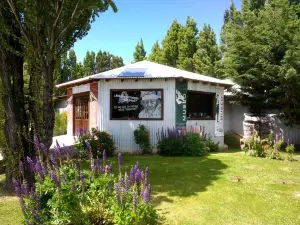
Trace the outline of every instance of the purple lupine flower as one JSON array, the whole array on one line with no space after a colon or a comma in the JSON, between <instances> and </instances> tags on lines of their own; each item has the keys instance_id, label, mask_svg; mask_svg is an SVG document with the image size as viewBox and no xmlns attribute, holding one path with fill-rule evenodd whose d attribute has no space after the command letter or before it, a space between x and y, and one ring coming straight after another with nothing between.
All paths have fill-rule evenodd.
<instances>
[{"instance_id":1,"label":"purple lupine flower","mask_svg":"<svg viewBox=\"0 0 300 225\"><path fill-rule=\"evenodd\" d=\"M40 143L38 138L35 134L33 138L33 139L35 147L37 148L35 149L40 149Z\"/></svg>"},{"instance_id":2,"label":"purple lupine flower","mask_svg":"<svg viewBox=\"0 0 300 225\"><path fill-rule=\"evenodd\" d=\"M121 175L119 178L119 184L120 188L123 187L124 187L125 183L124 184L124 180Z\"/></svg>"},{"instance_id":3,"label":"purple lupine flower","mask_svg":"<svg viewBox=\"0 0 300 225\"><path fill-rule=\"evenodd\" d=\"M133 168L131 168L130 175L130 182L133 186L135 179L135 169Z\"/></svg>"},{"instance_id":4,"label":"purple lupine flower","mask_svg":"<svg viewBox=\"0 0 300 225\"><path fill-rule=\"evenodd\" d=\"M103 152L103 166L105 167L107 160L107 155L105 149Z\"/></svg>"},{"instance_id":5,"label":"purple lupine flower","mask_svg":"<svg viewBox=\"0 0 300 225\"><path fill-rule=\"evenodd\" d=\"M82 133L84 134L88 133L87 132L86 128L83 128Z\"/></svg>"},{"instance_id":6,"label":"purple lupine flower","mask_svg":"<svg viewBox=\"0 0 300 225\"><path fill-rule=\"evenodd\" d=\"M125 187L121 187L121 195L122 203L126 202L126 197L127 191Z\"/></svg>"},{"instance_id":7,"label":"purple lupine flower","mask_svg":"<svg viewBox=\"0 0 300 225\"><path fill-rule=\"evenodd\" d=\"M58 178L55 172L56 171L51 171L50 174L52 180L57 187L59 187L59 183Z\"/></svg>"},{"instance_id":8,"label":"purple lupine flower","mask_svg":"<svg viewBox=\"0 0 300 225\"><path fill-rule=\"evenodd\" d=\"M26 196L30 195L29 194L28 186L25 180L24 180L22 184L21 185L21 193Z\"/></svg>"},{"instance_id":9,"label":"purple lupine flower","mask_svg":"<svg viewBox=\"0 0 300 225\"><path fill-rule=\"evenodd\" d=\"M57 166L57 163L53 155L51 153L50 156L50 160L54 166Z\"/></svg>"},{"instance_id":10,"label":"purple lupine flower","mask_svg":"<svg viewBox=\"0 0 300 225\"><path fill-rule=\"evenodd\" d=\"M42 152L46 153L48 149L47 148L42 142L40 145L40 150L41 148Z\"/></svg>"},{"instance_id":11,"label":"purple lupine flower","mask_svg":"<svg viewBox=\"0 0 300 225\"><path fill-rule=\"evenodd\" d=\"M61 155L61 152L58 146L54 146L54 152L57 158L58 157Z\"/></svg>"},{"instance_id":12,"label":"purple lupine flower","mask_svg":"<svg viewBox=\"0 0 300 225\"><path fill-rule=\"evenodd\" d=\"M14 178L13 177L12 181L16 195L19 197L21 196L21 190L19 182Z\"/></svg>"},{"instance_id":13,"label":"purple lupine flower","mask_svg":"<svg viewBox=\"0 0 300 225\"><path fill-rule=\"evenodd\" d=\"M30 157L27 156L26 161L27 159L27 164L28 162L30 168L34 173L35 171L35 165L33 161Z\"/></svg>"},{"instance_id":14,"label":"purple lupine flower","mask_svg":"<svg viewBox=\"0 0 300 225\"><path fill-rule=\"evenodd\" d=\"M48 172L47 167L42 164L42 171L44 175L44 176L48 175Z\"/></svg>"},{"instance_id":15,"label":"purple lupine flower","mask_svg":"<svg viewBox=\"0 0 300 225\"><path fill-rule=\"evenodd\" d=\"M35 166L35 171L38 173L42 180L44 179L44 173L42 164L40 160L38 160Z\"/></svg>"},{"instance_id":16,"label":"purple lupine flower","mask_svg":"<svg viewBox=\"0 0 300 225\"><path fill-rule=\"evenodd\" d=\"M101 164L99 157L97 155L96 162L96 168L97 172L99 172L100 174L101 170L100 172Z\"/></svg>"},{"instance_id":17,"label":"purple lupine flower","mask_svg":"<svg viewBox=\"0 0 300 225\"><path fill-rule=\"evenodd\" d=\"M109 172L112 173L112 162L109 167Z\"/></svg>"},{"instance_id":18,"label":"purple lupine flower","mask_svg":"<svg viewBox=\"0 0 300 225\"><path fill-rule=\"evenodd\" d=\"M23 177L24 177L24 165L22 161L20 161L19 164L19 170Z\"/></svg>"},{"instance_id":19,"label":"purple lupine flower","mask_svg":"<svg viewBox=\"0 0 300 225\"><path fill-rule=\"evenodd\" d=\"M82 183L83 185L84 183L84 178L85 176L83 172L81 172L80 175L80 179Z\"/></svg>"},{"instance_id":20,"label":"purple lupine flower","mask_svg":"<svg viewBox=\"0 0 300 225\"><path fill-rule=\"evenodd\" d=\"M89 151L93 150L92 149L90 142L87 140L85 140L85 143Z\"/></svg>"},{"instance_id":21,"label":"purple lupine flower","mask_svg":"<svg viewBox=\"0 0 300 225\"><path fill-rule=\"evenodd\" d=\"M118 155L118 162L119 168L121 171L122 168L123 160L121 152L119 152Z\"/></svg>"},{"instance_id":22,"label":"purple lupine flower","mask_svg":"<svg viewBox=\"0 0 300 225\"><path fill-rule=\"evenodd\" d=\"M137 186L139 186L141 182L141 173L139 169L137 169L135 175L135 182Z\"/></svg>"},{"instance_id":23,"label":"purple lupine flower","mask_svg":"<svg viewBox=\"0 0 300 225\"><path fill-rule=\"evenodd\" d=\"M115 182L114 186L116 197L117 204L120 205L120 188L117 182L116 184Z\"/></svg>"},{"instance_id":24,"label":"purple lupine flower","mask_svg":"<svg viewBox=\"0 0 300 225\"><path fill-rule=\"evenodd\" d=\"M100 173L103 174L105 173L105 168L100 167Z\"/></svg>"},{"instance_id":25,"label":"purple lupine flower","mask_svg":"<svg viewBox=\"0 0 300 225\"><path fill-rule=\"evenodd\" d=\"M130 181L128 176L126 172L124 177L125 183L125 189L128 191L130 188Z\"/></svg>"},{"instance_id":26,"label":"purple lupine flower","mask_svg":"<svg viewBox=\"0 0 300 225\"><path fill-rule=\"evenodd\" d=\"M70 146L63 145L63 147L65 154L67 158L68 159L69 159L71 152L70 148L68 147Z\"/></svg>"},{"instance_id":27,"label":"purple lupine flower","mask_svg":"<svg viewBox=\"0 0 300 225\"><path fill-rule=\"evenodd\" d=\"M147 179L149 174L149 171L148 166L145 170L145 179Z\"/></svg>"},{"instance_id":28,"label":"purple lupine flower","mask_svg":"<svg viewBox=\"0 0 300 225\"><path fill-rule=\"evenodd\" d=\"M145 203L146 204L148 204L150 200L150 191L147 185L144 189L143 194L143 196L142 196Z\"/></svg>"},{"instance_id":29,"label":"purple lupine flower","mask_svg":"<svg viewBox=\"0 0 300 225\"><path fill-rule=\"evenodd\" d=\"M133 209L135 213L137 209L138 200L137 202L137 194L134 190L132 193L133 203Z\"/></svg>"},{"instance_id":30,"label":"purple lupine flower","mask_svg":"<svg viewBox=\"0 0 300 225\"><path fill-rule=\"evenodd\" d=\"M86 153L88 157L88 158L90 161L92 157L91 156L91 151L88 149L86 149Z\"/></svg>"}]
</instances>

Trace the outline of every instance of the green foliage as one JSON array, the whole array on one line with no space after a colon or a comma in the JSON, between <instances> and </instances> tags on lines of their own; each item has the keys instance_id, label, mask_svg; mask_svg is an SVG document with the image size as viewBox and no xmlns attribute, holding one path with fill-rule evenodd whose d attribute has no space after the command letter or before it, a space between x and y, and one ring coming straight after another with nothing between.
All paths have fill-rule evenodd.
<instances>
[{"instance_id":1,"label":"green foliage","mask_svg":"<svg viewBox=\"0 0 300 225\"><path fill-rule=\"evenodd\" d=\"M142 61L146 59L146 52L144 48L143 41L141 38L140 42L138 42L135 48L135 51L133 55L134 61L135 62L137 62Z\"/></svg>"},{"instance_id":2,"label":"green foliage","mask_svg":"<svg viewBox=\"0 0 300 225\"><path fill-rule=\"evenodd\" d=\"M55 113L55 120L54 129L53 133L55 137L56 136L63 135L67 133L67 112L57 113L59 112Z\"/></svg>"},{"instance_id":3,"label":"green foliage","mask_svg":"<svg viewBox=\"0 0 300 225\"><path fill-rule=\"evenodd\" d=\"M220 56L215 34L210 25L208 25L204 24L203 28L199 33L197 40L197 50L194 55L193 57L195 69L195 72L201 74L211 76L217 76L217 72L216 69L217 63L220 59Z\"/></svg>"},{"instance_id":4,"label":"green foliage","mask_svg":"<svg viewBox=\"0 0 300 225\"><path fill-rule=\"evenodd\" d=\"M164 60L167 66L176 67L178 58L179 50L178 51L179 41L179 32L181 28L181 26L178 22L177 20L174 20L165 37L162 42L162 44L163 48L162 48Z\"/></svg>"},{"instance_id":5,"label":"green foliage","mask_svg":"<svg viewBox=\"0 0 300 225\"><path fill-rule=\"evenodd\" d=\"M96 72L98 73L117 68L124 66L123 60L121 57L115 56L111 54L108 52L99 50L96 56L95 62L96 68Z\"/></svg>"},{"instance_id":6,"label":"green foliage","mask_svg":"<svg viewBox=\"0 0 300 225\"><path fill-rule=\"evenodd\" d=\"M240 87L238 90L233 90L235 102L248 107L250 111L257 114L261 114L268 109L279 109L283 118L287 119L288 124L296 124L300 119L300 113L299 109L300 103L300 82L299 80L300 68L298 59L300 55L300 30L299 5L292 4L287 0L275 0L271 1L243 1L242 10L236 10L233 4L229 11L225 12L224 20L225 22L222 33L222 45L224 73L233 79Z\"/></svg>"},{"instance_id":7,"label":"green foliage","mask_svg":"<svg viewBox=\"0 0 300 225\"><path fill-rule=\"evenodd\" d=\"M139 145L142 151L142 154L150 154L152 151L150 141L150 134L145 125L140 124L134 131L134 137L135 143Z\"/></svg>"},{"instance_id":8,"label":"green foliage","mask_svg":"<svg viewBox=\"0 0 300 225\"><path fill-rule=\"evenodd\" d=\"M216 144L215 141L214 143L210 137L205 141L206 150L209 152L218 152L219 150L219 143Z\"/></svg>"},{"instance_id":9,"label":"green foliage","mask_svg":"<svg viewBox=\"0 0 300 225\"><path fill-rule=\"evenodd\" d=\"M287 145L285 149L285 150L288 154L288 160L293 161L294 160L293 157L295 150L295 148L293 144L289 144L291 145Z\"/></svg>"},{"instance_id":10,"label":"green foliage","mask_svg":"<svg viewBox=\"0 0 300 225\"><path fill-rule=\"evenodd\" d=\"M76 144L75 146L78 151L79 151L80 155L81 158L85 158L89 155L87 153L88 147L86 144L86 139L90 144L92 148L92 153L94 157L102 157L104 151L106 152L107 156L112 156L116 150L114 142L111 135L106 132L102 131L98 131L97 129L93 128L91 133L84 131L79 131L77 135L78 135L78 139Z\"/></svg>"},{"instance_id":11,"label":"green foliage","mask_svg":"<svg viewBox=\"0 0 300 225\"><path fill-rule=\"evenodd\" d=\"M159 151L158 152L160 155L165 156L202 156L206 153L207 149L207 141L205 136L201 135L198 133L189 132L184 135L174 136L172 135L168 137L163 137L159 139L157 147Z\"/></svg>"},{"instance_id":12,"label":"green foliage","mask_svg":"<svg viewBox=\"0 0 300 225\"><path fill-rule=\"evenodd\" d=\"M151 50L151 52L149 56L149 59L150 61L162 64L164 63L163 52L158 42L159 41L156 41Z\"/></svg>"},{"instance_id":13,"label":"green foliage","mask_svg":"<svg viewBox=\"0 0 300 225\"><path fill-rule=\"evenodd\" d=\"M104 131L99 131L93 128L92 131L92 137L90 141L92 147L93 155L101 157L104 151L105 151L108 156L112 156L116 149L115 146L114 142L111 135Z\"/></svg>"},{"instance_id":14,"label":"green foliage","mask_svg":"<svg viewBox=\"0 0 300 225\"><path fill-rule=\"evenodd\" d=\"M86 76L95 74L96 72L96 64L95 59L96 61L96 56L94 51L87 51L85 57L83 61L84 68L85 70L85 74Z\"/></svg>"},{"instance_id":15,"label":"green foliage","mask_svg":"<svg viewBox=\"0 0 300 225\"><path fill-rule=\"evenodd\" d=\"M39 224L50 225L55 224L60 225L71 224L76 225L121 224L125 225L130 224L138 224L142 225L146 224L153 225L158 224L158 216L156 211L150 203L150 186L148 183L148 168L144 171L140 171L138 163L133 169L130 177L121 173L117 177L111 173L112 167L95 159L91 165L92 171L86 170L81 170L78 160L68 160L59 165L51 164L52 169L50 173L39 170L35 170L36 179L35 188L30 190L23 182L22 187L18 181L14 181L15 190L20 199L20 203L23 211L24 221L27 224ZM58 160L58 154L54 160ZM43 167L46 166L39 161ZM50 165L48 168L50 172Z\"/></svg>"},{"instance_id":16,"label":"green foliage","mask_svg":"<svg viewBox=\"0 0 300 225\"><path fill-rule=\"evenodd\" d=\"M194 71L194 67L193 56L197 50L196 41L197 43L196 36L198 32L197 25L194 19L187 17L186 24L186 25L179 30L178 41L178 53L177 68L178 68L189 71Z\"/></svg>"}]
</instances>

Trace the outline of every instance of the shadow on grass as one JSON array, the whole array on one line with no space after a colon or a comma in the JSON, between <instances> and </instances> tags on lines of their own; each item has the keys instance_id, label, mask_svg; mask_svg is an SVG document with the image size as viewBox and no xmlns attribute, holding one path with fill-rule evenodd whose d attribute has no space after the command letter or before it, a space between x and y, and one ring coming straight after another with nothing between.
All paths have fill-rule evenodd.
<instances>
[{"instance_id":1,"label":"shadow on grass","mask_svg":"<svg viewBox=\"0 0 300 225\"><path fill-rule=\"evenodd\" d=\"M5 176L6 175L2 174L0 176L0 197L9 196L15 196L15 194L13 190L10 191L4 190L5 180Z\"/></svg>"},{"instance_id":2,"label":"shadow on grass","mask_svg":"<svg viewBox=\"0 0 300 225\"><path fill-rule=\"evenodd\" d=\"M186 197L196 195L197 193L206 191L208 186L212 185L213 182L219 179L219 176L223 173L222 170L226 169L228 166L218 159L213 159L208 156L202 157L163 157L155 155L155 156L126 156L122 157L124 162L123 171L129 174L130 168L138 161L142 169L149 168L149 182L151 185L153 192L153 201L156 205L162 202L170 202L174 201L169 196ZM116 175L118 172L118 167L116 161L116 157L108 158L108 163L112 162L113 167L113 171ZM84 168L88 168L86 161L83 165Z\"/></svg>"}]
</instances>

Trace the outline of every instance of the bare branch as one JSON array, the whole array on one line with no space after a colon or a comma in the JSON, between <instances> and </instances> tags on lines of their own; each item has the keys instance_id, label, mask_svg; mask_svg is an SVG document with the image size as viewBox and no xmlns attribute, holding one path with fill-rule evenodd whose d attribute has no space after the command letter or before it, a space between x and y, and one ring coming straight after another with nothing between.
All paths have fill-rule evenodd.
<instances>
[{"instance_id":1,"label":"bare branch","mask_svg":"<svg viewBox=\"0 0 300 225\"><path fill-rule=\"evenodd\" d=\"M61 14L63 8L64 2L64 0L62 0L62 3L60 4L58 4L59 0L57 3L57 7L58 6L56 10L58 10L58 13L56 17L55 21L52 26L51 35L51 42L50 49L52 49L54 44L56 41L54 39L55 32L57 24Z\"/></svg>"}]
</instances>

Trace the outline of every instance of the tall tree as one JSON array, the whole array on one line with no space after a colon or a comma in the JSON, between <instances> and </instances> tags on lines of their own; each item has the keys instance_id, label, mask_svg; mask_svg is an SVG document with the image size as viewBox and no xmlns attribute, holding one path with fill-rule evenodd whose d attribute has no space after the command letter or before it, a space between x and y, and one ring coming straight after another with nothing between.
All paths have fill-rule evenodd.
<instances>
[{"instance_id":1,"label":"tall tree","mask_svg":"<svg viewBox=\"0 0 300 225\"><path fill-rule=\"evenodd\" d=\"M300 64L298 59L300 56L300 22L298 14L299 9L297 5L290 4L288 0L273 0L267 1L263 7L259 9L254 9L248 0L244 0L240 14L242 23L235 23L236 18L225 25L226 33L226 41L227 49L224 60L225 73L231 76L236 83L240 85L240 90L233 90L235 94L235 101L248 107L251 112L259 115L263 114L265 110L273 108L280 109L284 117L288 120L289 124L299 123L300 119L300 115L299 111L300 105Z\"/></svg>"},{"instance_id":2,"label":"tall tree","mask_svg":"<svg viewBox=\"0 0 300 225\"><path fill-rule=\"evenodd\" d=\"M206 75L213 76L217 77L216 70L216 65L217 63L220 59L220 55L218 47L216 40L216 36L212 28L208 25L204 24L203 28L199 33L197 40L197 50L193 57L194 63L195 72Z\"/></svg>"},{"instance_id":3,"label":"tall tree","mask_svg":"<svg viewBox=\"0 0 300 225\"><path fill-rule=\"evenodd\" d=\"M116 7L112 1L97 0L81 1L66 1L56 0L52 1L34 0L23 1L19 0L2 0L0 6L0 76L3 87L3 101L5 113L5 128L6 138L10 153L15 158L14 162L19 161L15 154L23 158L27 156L31 156L35 154L35 149L32 144L33 133L37 134L42 142L49 148L52 142L54 122L53 90L54 82L54 75L60 55L67 51L76 41L86 35L90 28L90 23L101 13L107 10L110 4L116 12ZM24 82L23 71L24 57L26 57L28 63L29 81L29 99L25 101L24 90ZM29 184L34 181L29 169L26 173L26 178ZM25 108L31 108L27 112ZM13 167L14 164L8 164Z\"/></svg>"},{"instance_id":4,"label":"tall tree","mask_svg":"<svg viewBox=\"0 0 300 225\"><path fill-rule=\"evenodd\" d=\"M153 62L159 63L163 64L164 62L163 53L161 48L158 42L159 41L156 41L152 48L151 52L149 56L149 60Z\"/></svg>"},{"instance_id":5,"label":"tall tree","mask_svg":"<svg viewBox=\"0 0 300 225\"><path fill-rule=\"evenodd\" d=\"M68 53L69 63L70 75L68 80L73 80L77 79L77 59L76 54L73 48L71 48Z\"/></svg>"},{"instance_id":6,"label":"tall tree","mask_svg":"<svg viewBox=\"0 0 300 225\"><path fill-rule=\"evenodd\" d=\"M163 56L164 62L169 66L175 67L177 66L178 54L179 36L179 32L181 28L181 26L178 22L177 20L174 20L171 26L162 42Z\"/></svg>"},{"instance_id":7,"label":"tall tree","mask_svg":"<svg viewBox=\"0 0 300 225\"><path fill-rule=\"evenodd\" d=\"M109 70L111 66L110 63L111 65L111 61L112 55L110 53L105 51L103 53L100 49L100 51L98 51L96 58L96 64L95 62L96 68L96 72L98 73L103 72Z\"/></svg>"},{"instance_id":8,"label":"tall tree","mask_svg":"<svg viewBox=\"0 0 300 225\"><path fill-rule=\"evenodd\" d=\"M133 55L134 61L135 62L137 62L145 60L146 56L146 52L144 48L143 41L141 38L140 42L138 42L135 48L135 51Z\"/></svg>"},{"instance_id":9,"label":"tall tree","mask_svg":"<svg viewBox=\"0 0 300 225\"><path fill-rule=\"evenodd\" d=\"M124 66L123 59L122 57L116 56L112 56L110 65L110 69L114 69L117 68Z\"/></svg>"},{"instance_id":10,"label":"tall tree","mask_svg":"<svg viewBox=\"0 0 300 225\"><path fill-rule=\"evenodd\" d=\"M177 68L183 69L189 71L194 71L193 55L195 54L196 50L196 45L197 39L196 41L196 36L198 32L197 25L194 19L187 17L186 24L179 32L179 36L178 55Z\"/></svg>"},{"instance_id":11,"label":"tall tree","mask_svg":"<svg viewBox=\"0 0 300 225\"><path fill-rule=\"evenodd\" d=\"M96 71L96 56L94 51L87 51L87 52L84 59L83 63L85 70L85 76L91 75L96 73L97 69Z\"/></svg>"}]
</instances>

